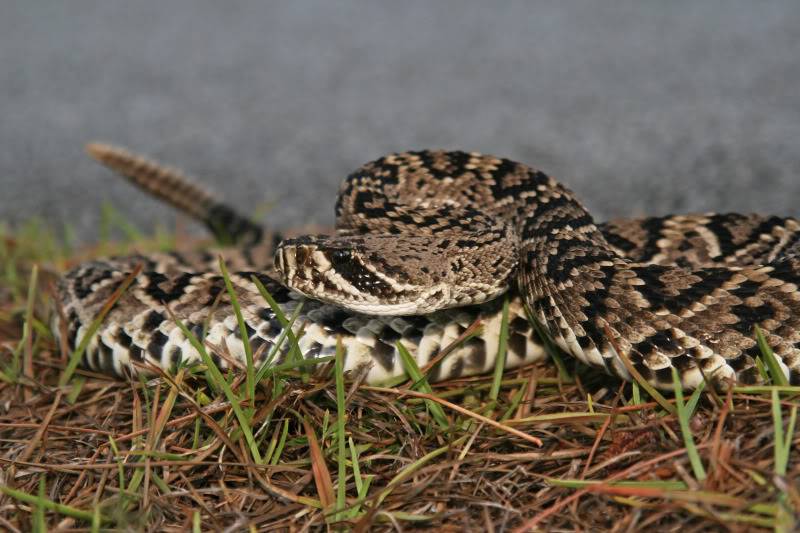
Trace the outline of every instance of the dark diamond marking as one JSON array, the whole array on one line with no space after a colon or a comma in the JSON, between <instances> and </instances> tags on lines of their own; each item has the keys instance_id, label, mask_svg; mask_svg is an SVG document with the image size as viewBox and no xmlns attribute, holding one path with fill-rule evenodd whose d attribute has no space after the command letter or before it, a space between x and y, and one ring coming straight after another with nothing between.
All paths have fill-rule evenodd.
<instances>
[{"instance_id":1,"label":"dark diamond marking","mask_svg":"<svg viewBox=\"0 0 800 533\"><path fill-rule=\"evenodd\" d=\"M165 334L160 331L156 331L152 336L150 341L147 346L147 351L151 356L151 357L157 361L161 361L162 357L163 351L164 346L168 340L168 338Z\"/></svg>"},{"instance_id":2,"label":"dark diamond marking","mask_svg":"<svg viewBox=\"0 0 800 533\"><path fill-rule=\"evenodd\" d=\"M514 354L521 359L525 358L526 354L526 349L527 339L525 335L517 333L513 333L509 335L508 342L508 349Z\"/></svg>"},{"instance_id":3,"label":"dark diamond marking","mask_svg":"<svg viewBox=\"0 0 800 533\"><path fill-rule=\"evenodd\" d=\"M125 348L130 348L132 344L132 339L123 329L119 329L117 333L117 341Z\"/></svg>"},{"instance_id":4,"label":"dark diamond marking","mask_svg":"<svg viewBox=\"0 0 800 533\"><path fill-rule=\"evenodd\" d=\"M166 318L162 314L152 309L147 315L142 326L143 331L147 332L151 332L157 329L164 320Z\"/></svg>"},{"instance_id":5,"label":"dark diamond marking","mask_svg":"<svg viewBox=\"0 0 800 533\"><path fill-rule=\"evenodd\" d=\"M381 342L376 342L372 352L373 358L380 364L382 368L388 372L392 370L394 366L395 356L395 348L391 345L385 344Z\"/></svg>"},{"instance_id":6,"label":"dark diamond marking","mask_svg":"<svg viewBox=\"0 0 800 533\"><path fill-rule=\"evenodd\" d=\"M175 369L181 364L182 358L182 349L178 346L174 346L170 349L170 353L169 355L171 363Z\"/></svg>"},{"instance_id":7,"label":"dark diamond marking","mask_svg":"<svg viewBox=\"0 0 800 533\"><path fill-rule=\"evenodd\" d=\"M131 345L129 349L130 357L132 359L139 362L143 361L143 352L140 346L135 345Z\"/></svg>"},{"instance_id":8,"label":"dark diamond marking","mask_svg":"<svg viewBox=\"0 0 800 533\"><path fill-rule=\"evenodd\" d=\"M470 364L473 368L482 369L486 362L486 343L482 338L473 337L465 343L469 353Z\"/></svg>"}]
</instances>

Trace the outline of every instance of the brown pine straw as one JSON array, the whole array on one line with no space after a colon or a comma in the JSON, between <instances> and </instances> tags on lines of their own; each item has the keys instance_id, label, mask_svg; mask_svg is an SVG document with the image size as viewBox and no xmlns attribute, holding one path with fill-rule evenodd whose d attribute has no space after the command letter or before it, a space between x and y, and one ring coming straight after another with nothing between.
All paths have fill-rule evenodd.
<instances>
[{"instance_id":1,"label":"brown pine straw","mask_svg":"<svg viewBox=\"0 0 800 533\"><path fill-rule=\"evenodd\" d=\"M399 396L408 396L430 400L438 403L452 410L469 417L479 420L479 421L516 436L528 441L538 446L544 445L541 440L518 430L474 412L464 408L446 400L439 398L434 395L408 390L403 390L369 386L361 387L365 390L390 394L395 394Z\"/></svg>"}]
</instances>

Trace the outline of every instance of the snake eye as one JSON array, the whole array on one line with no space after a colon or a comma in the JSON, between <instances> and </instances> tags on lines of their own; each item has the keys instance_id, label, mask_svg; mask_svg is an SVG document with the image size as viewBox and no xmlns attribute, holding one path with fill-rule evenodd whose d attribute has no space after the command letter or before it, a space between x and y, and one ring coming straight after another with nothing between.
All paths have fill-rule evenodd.
<instances>
[{"instance_id":1,"label":"snake eye","mask_svg":"<svg viewBox=\"0 0 800 533\"><path fill-rule=\"evenodd\" d=\"M344 250L340 249L332 252L331 254L331 258L333 262L338 264L346 262L351 258L352 254L350 250Z\"/></svg>"}]
</instances>

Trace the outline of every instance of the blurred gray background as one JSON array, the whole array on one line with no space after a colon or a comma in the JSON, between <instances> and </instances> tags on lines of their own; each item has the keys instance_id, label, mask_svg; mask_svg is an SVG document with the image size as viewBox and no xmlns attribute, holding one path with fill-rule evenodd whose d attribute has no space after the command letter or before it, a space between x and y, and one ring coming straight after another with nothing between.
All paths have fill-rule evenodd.
<instances>
[{"instance_id":1,"label":"blurred gray background","mask_svg":"<svg viewBox=\"0 0 800 533\"><path fill-rule=\"evenodd\" d=\"M662 2L495 2L441 1L367 2L321 0L288 2L71 0L67 2L1 1L0 9L0 220L18 226L30 217L42 217L56 228L69 223L86 243L96 238L101 205L106 200L144 229L174 222L174 214L96 165L81 151L85 141L111 140L183 168L232 201L253 212L266 201L275 205L261 220L275 226L332 222L333 198L340 179L359 165L390 151L435 147L477 150L518 159L552 173L574 189L598 218L691 211L753 211L800 215L800 4L795 0L765 2L694 0Z\"/></svg>"}]
</instances>

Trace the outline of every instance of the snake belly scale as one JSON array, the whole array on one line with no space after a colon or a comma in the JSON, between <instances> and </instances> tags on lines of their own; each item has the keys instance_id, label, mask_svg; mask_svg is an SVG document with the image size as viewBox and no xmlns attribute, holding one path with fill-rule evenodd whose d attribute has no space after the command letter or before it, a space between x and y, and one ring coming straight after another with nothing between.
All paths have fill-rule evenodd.
<instances>
[{"instance_id":1,"label":"snake belly scale","mask_svg":"<svg viewBox=\"0 0 800 533\"><path fill-rule=\"evenodd\" d=\"M404 343L422 367L477 320L483 327L430 370L429 379L440 380L485 372L495 366L503 295L507 295L510 311L508 369L544 358L542 333L557 347L586 364L627 380L631 378L617 351L622 350L643 377L659 388L671 388L673 367L686 388L707 380L720 388L732 383L760 383L755 326L760 327L790 382L800 384L800 223L788 217L730 214L683 215L614 221L598 225L570 190L542 172L504 158L456 151L424 151L393 154L362 166L343 182L336 204L337 230L334 235L308 235L281 240L214 198L174 170L109 145L92 144L89 153L152 194L206 222L218 237L225 235L241 247L224 251L253 350L264 359L284 329L251 280L257 276L289 317L302 305L293 326L302 356L311 359L333 354L339 338L346 350L345 370L367 368L366 381L376 383L405 373L395 343ZM147 364L168 368L200 358L169 315L170 311L204 340L216 363L223 368L243 364L243 342L212 252L135 255L83 263L64 275L58 287L68 345L74 349L105 302L137 264L144 265L130 289L123 294L89 344L82 363L89 368L117 375L141 371ZM287 342L272 361L276 364L288 355Z\"/></svg>"}]
</instances>

